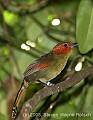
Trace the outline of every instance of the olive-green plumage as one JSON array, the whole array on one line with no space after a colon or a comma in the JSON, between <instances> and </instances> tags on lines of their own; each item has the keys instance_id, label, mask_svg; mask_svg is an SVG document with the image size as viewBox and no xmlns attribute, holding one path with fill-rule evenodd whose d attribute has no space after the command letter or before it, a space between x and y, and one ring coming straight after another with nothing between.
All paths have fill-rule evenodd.
<instances>
[{"instance_id":1,"label":"olive-green plumage","mask_svg":"<svg viewBox=\"0 0 93 120\"><path fill-rule=\"evenodd\" d=\"M26 70L24 74L26 80L30 83L34 83L38 81L36 80L39 80L43 82L47 82L54 78L62 71L66 64L69 56L70 56L70 54L66 55L58 55L52 52L51 52L47 54L46 54L39 59L36 61L35 60L35 65L37 61L38 63L38 60L42 63L46 64L49 66L42 68L44 69L40 69L38 68L33 71L27 72Z\"/></svg>"},{"instance_id":2,"label":"olive-green plumage","mask_svg":"<svg viewBox=\"0 0 93 120\"><path fill-rule=\"evenodd\" d=\"M66 41L64 42L62 42L56 45L49 53L42 56L34 62L28 66L24 73L24 76L22 84L19 90L15 100L14 103L13 107L12 116L14 118L16 116L17 108L20 102L22 95L25 90L29 85L29 84L36 83L37 83L38 80L42 82L47 82L51 80L57 76L64 68L71 53L73 47L77 45L78 44L73 44L72 42Z\"/></svg>"}]
</instances>

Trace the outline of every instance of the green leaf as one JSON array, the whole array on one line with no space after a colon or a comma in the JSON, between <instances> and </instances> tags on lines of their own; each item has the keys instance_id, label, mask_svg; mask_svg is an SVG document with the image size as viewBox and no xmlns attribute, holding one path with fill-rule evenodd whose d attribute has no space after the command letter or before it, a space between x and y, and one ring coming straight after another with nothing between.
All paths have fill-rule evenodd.
<instances>
[{"instance_id":1,"label":"green leaf","mask_svg":"<svg viewBox=\"0 0 93 120\"><path fill-rule=\"evenodd\" d=\"M8 11L9 10L4 10L3 14L5 22L9 25L12 26L18 21L18 16L17 15L13 13Z\"/></svg>"},{"instance_id":2,"label":"green leaf","mask_svg":"<svg viewBox=\"0 0 93 120\"><path fill-rule=\"evenodd\" d=\"M93 1L91 0L81 0L78 10L77 14L76 25L76 38L79 45L79 48L80 52L84 54L91 50L93 47L93 3L92 3Z\"/></svg>"},{"instance_id":3,"label":"green leaf","mask_svg":"<svg viewBox=\"0 0 93 120\"><path fill-rule=\"evenodd\" d=\"M8 120L6 116L1 113L0 114L0 120Z\"/></svg>"}]
</instances>

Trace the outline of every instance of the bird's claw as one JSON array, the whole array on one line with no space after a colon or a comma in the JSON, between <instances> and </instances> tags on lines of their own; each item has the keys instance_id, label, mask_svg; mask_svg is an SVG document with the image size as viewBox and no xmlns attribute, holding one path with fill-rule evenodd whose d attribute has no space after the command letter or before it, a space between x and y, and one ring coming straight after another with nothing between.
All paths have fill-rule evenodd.
<instances>
[{"instance_id":1,"label":"bird's claw","mask_svg":"<svg viewBox=\"0 0 93 120\"><path fill-rule=\"evenodd\" d=\"M49 86L56 85L50 82L46 82L46 85Z\"/></svg>"},{"instance_id":2,"label":"bird's claw","mask_svg":"<svg viewBox=\"0 0 93 120\"><path fill-rule=\"evenodd\" d=\"M56 85L52 83L48 81L49 82L43 82L39 80L36 80L41 83L45 86L51 87L49 86Z\"/></svg>"}]
</instances>

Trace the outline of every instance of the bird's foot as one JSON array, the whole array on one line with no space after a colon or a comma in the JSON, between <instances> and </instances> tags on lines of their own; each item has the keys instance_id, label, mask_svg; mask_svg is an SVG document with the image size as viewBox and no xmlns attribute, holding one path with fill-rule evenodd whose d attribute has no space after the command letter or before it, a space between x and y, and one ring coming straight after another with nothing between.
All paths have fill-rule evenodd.
<instances>
[{"instance_id":1,"label":"bird's foot","mask_svg":"<svg viewBox=\"0 0 93 120\"><path fill-rule=\"evenodd\" d=\"M51 87L50 86L56 85L52 83L48 81L49 82L43 82L39 80L37 80L38 82L43 84L45 86L49 87L51 88L49 88L52 94L53 94L53 90L52 92Z\"/></svg>"},{"instance_id":2,"label":"bird's foot","mask_svg":"<svg viewBox=\"0 0 93 120\"><path fill-rule=\"evenodd\" d=\"M56 85L54 84L50 82L49 82L44 83L48 86L49 86Z\"/></svg>"},{"instance_id":3,"label":"bird's foot","mask_svg":"<svg viewBox=\"0 0 93 120\"><path fill-rule=\"evenodd\" d=\"M43 82L39 80L37 80L38 82L43 84L45 86L49 86L47 87L54 85L56 85L50 82Z\"/></svg>"}]
</instances>

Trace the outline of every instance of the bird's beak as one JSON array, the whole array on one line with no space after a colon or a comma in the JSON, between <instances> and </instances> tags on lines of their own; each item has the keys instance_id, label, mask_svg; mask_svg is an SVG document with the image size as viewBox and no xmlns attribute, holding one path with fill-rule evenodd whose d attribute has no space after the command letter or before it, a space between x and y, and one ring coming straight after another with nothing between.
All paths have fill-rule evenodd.
<instances>
[{"instance_id":1,"label":"bird's beak","mask_svg":"<svg viewBox=\"0 0 93 120\"><path fill-rule=\"evenodd\" d=\"M71 46L72 49L74 47L77 46L79 45L77 43L73 43Z\"/></svg>"}]
</instances>

